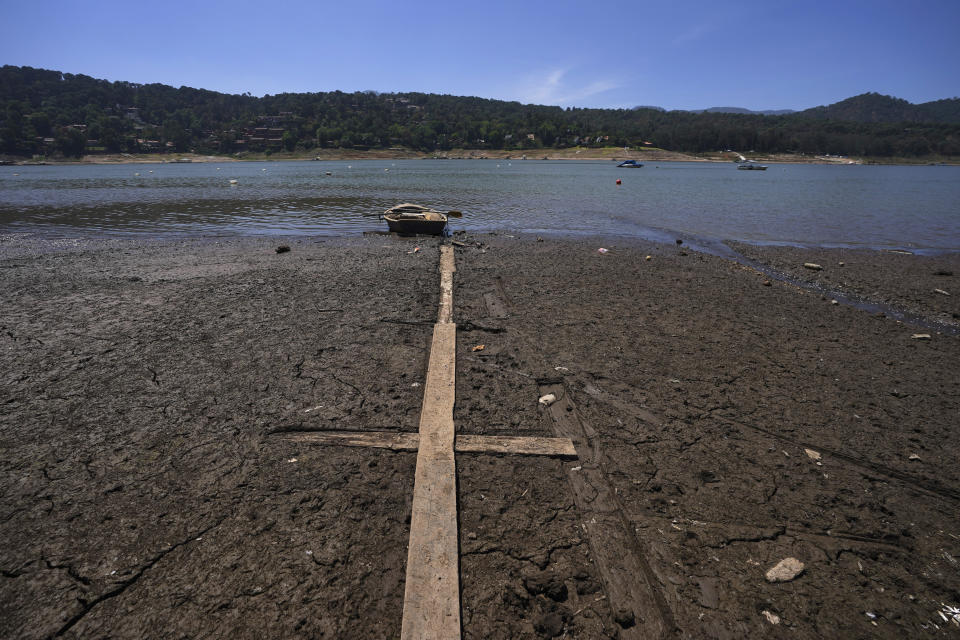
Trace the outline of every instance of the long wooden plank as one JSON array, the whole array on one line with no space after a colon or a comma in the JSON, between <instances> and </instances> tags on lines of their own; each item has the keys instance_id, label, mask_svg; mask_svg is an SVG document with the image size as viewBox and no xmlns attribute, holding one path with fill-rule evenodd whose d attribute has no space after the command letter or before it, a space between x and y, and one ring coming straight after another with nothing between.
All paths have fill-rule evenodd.
<instances>
[{"instance_id":1,"label":"long wooden plank","mask_svg":"<svg viewBox=\"0 0 960 640\"><path fill-rule=\"evenodd\" d=\"M455 448L456 452L498 453L520 455L536 455L565 458L577 458L577 452L570 438L494 436L457 435L455 441Z\"/></svg>"},{"instance_id":2,"label":"long wooden plank","mask_svg":"<svg viewBox=\"0 0 960 640\"><path fill-rule=\"evenodd\" d=\"M339 431L315 431L311 432L294 432L277 434L287 439L299 442L340 446L367 447L407 451L417 451L419 444L419 434L403 432L361 432Z\"/></svg>"},{"instance_id":3,"label":"long wooden plank","mask_svg":"<svg viewBox=\"0 0 960 640\"><path fill-rule=\"evenodd\" d=\"M401 640L458 640L461 636L455 459L453 413L455 393L455 379L456 325L452 323L452 250L443 246L441 256L441 306L431 345L419 430L420 442L416 465L401 634Z\"/></svg>"},{"instance_id":4,"label":"long wooden plank","mask_svg":"<svg viewBox=\"0 0 960 640\"><path fill-rule=\"evenodd\" d=\"M452 297L453 281L453 274L455 270L455 266L454 255L452 247L446 245L441 247L440 266L439 266L441 278L440 289L440 302L438 314L438 323L451 323L453 314L453 301Z\"/></svg>"},{"instance_id":5,"label":"long wooden plank","mask_svg":"<svg viewBox=\"0 0 960 640\"><path fill-rule=\"evenodd\" d=\"M467 435L455 435L454 450L458 453L489 453L515 455L528 455L567 458L577 458L577 453L572 441L568 438ZM402 451L413 451L418 449L420 436L416 433L371 431L367 432L337 431L284 432L277 435L293 441L314 444L378 448Z\"/></svg>"}]
</instances>

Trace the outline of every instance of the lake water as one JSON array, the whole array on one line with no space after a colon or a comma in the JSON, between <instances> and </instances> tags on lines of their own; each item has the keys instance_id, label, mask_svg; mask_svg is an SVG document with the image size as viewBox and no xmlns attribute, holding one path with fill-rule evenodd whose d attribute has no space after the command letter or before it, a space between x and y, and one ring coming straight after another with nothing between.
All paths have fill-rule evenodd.
<instances>
[{"instance_id":1,"label":"lake water","mask_svg":"<svg viewBox=\"0 0 960 640\"><path fill-rule=\"evenodd\" d=\"M672 239L677 237L769 243L960 250L960 166L769 165L768 171L738 171L733 163L648 163L641 169L616 168L613 162L506 160L366 160L358 161L325 161L0 167L0 233L28 233L64 237L128 234L171 235L353 234L386 229L375 214L403 201L463 211L463 218L450 221L453 230L606 235Z\"/></svg>"}]
</instances>

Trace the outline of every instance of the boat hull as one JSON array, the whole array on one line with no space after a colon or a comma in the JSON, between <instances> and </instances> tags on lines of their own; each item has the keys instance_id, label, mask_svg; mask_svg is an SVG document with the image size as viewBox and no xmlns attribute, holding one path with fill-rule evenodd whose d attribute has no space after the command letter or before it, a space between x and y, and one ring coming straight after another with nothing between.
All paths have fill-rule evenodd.
<instances>
[{"instance_id":1,"label":"boat hull","mask_svg":"<svg viewBox=\"0 0 960 640\"><path fill-rule=\"evenodd\" d=\"M439 235L443 233L447 223L447 219L439 220L401 219L392 218L389 214L384 216L387 222L389 231L407 235L419 234L424 235Z\"/></svg>"}]
</instances>

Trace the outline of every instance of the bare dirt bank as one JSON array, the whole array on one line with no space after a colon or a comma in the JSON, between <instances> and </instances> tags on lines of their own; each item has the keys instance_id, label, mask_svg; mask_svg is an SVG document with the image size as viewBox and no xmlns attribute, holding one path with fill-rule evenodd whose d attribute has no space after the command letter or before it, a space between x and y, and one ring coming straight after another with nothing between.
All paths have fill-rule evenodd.
<instances>
[{"instance_id":1,"label":"bare dirt bank","mask_svg":"<svg viewBox=\"0 0 960 640\"><path fill-rule=\"evenodd\" d=\"M830 302L740 265L678 246L633 245L607 239L555 240L493 235L459 238L453 300L458 328L456 427L465 434L553 435L557 419L537 402L541 385L556 385L598 456L586 462L461 453L457 465L464 638L621 637L650 620L662 620L670 637L947 637L956 630L937 613L959 603L960 479L953 449L960 406L960 339L946 335L914 340L915 328ZM0 469L0 635L7 637L395 637L399 636L415 453L293 444L273 434L285 430L416 430L438 288L437 240L372 236L359 239L267 238L160 243L92 242L49 243L11 235L0 242L1 319ZM591 558L590 531L570 484L585 465L603 475L649 575L637 583L664 607L629 612L609 606L607 578ZM872 254L862 259L897 268L864 270L848 276L895 302L909 297L897 275L913 257ZM770 583L763 574L785 556L804 562L804 572L789 582ZM769 249L768 260L825 259Z\"/></svg>"}]
</instances>

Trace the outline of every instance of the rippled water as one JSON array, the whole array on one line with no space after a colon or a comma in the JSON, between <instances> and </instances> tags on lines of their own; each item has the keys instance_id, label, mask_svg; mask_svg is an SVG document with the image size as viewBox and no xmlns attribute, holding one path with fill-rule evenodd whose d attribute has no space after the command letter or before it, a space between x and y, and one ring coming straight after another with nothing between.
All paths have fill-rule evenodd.
<instances>
[{"instance_id":1,"label":"rippled water","mask_svg":"<svg viewBox=\"0 0 960 640\"><path fill-rule=\"evenodd\" d=\"M0 167L0 233L25 232L61 237L113 234L191 235L274 234L348 234L385 229L375 215L396 203L408 201L464 211L464 217L450 222L453 229L657 237L683 233L701 238L818 245L960 249L960 167L773 165L765 172L737 171L734 164L690 163L647 163L643 169L620 169L612 162L492 160L333 161Z\"/></svg>"}]
</instances>

